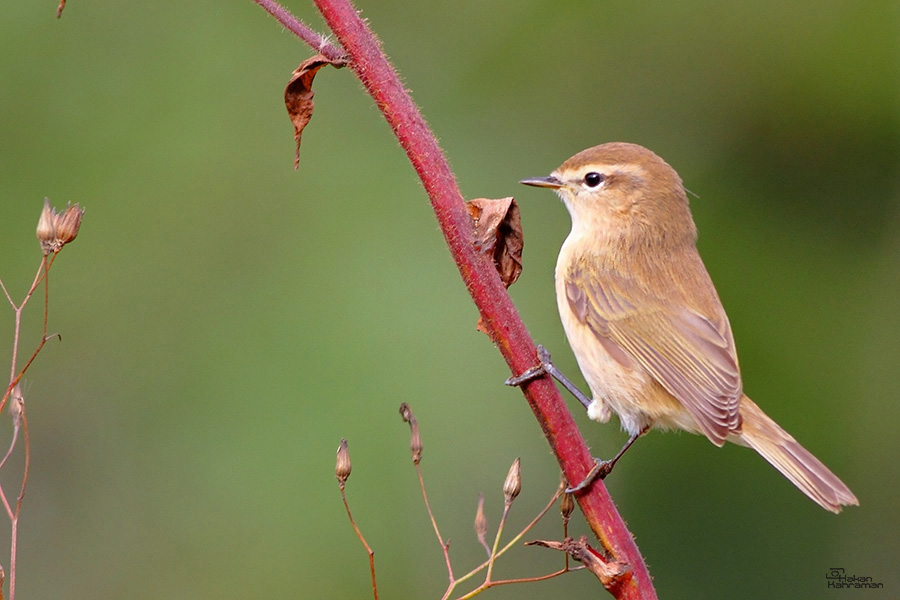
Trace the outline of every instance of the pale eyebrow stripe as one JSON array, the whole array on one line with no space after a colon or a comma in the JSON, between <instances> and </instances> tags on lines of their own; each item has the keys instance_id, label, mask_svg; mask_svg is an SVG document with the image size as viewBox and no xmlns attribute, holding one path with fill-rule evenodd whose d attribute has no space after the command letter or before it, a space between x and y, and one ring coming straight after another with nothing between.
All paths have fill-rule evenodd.
<instances>
[{"instance_id":1,"label":"pale eyebrow stripe","mask_svg":"<svg viewBox=\"0 0 900 600\"><path fill-rule=\"evenodd\" d=\"M642 179L646 177L646 171L642 166L628 163L603 163L601 164L591 165L589 169L580 168L577 172L584 170L585 173L596 170L605 174L621 174L630 175ZM569 169L558 174L562 177L566 179L573 177L576 171Z\"/></svg>"}]
</instances>

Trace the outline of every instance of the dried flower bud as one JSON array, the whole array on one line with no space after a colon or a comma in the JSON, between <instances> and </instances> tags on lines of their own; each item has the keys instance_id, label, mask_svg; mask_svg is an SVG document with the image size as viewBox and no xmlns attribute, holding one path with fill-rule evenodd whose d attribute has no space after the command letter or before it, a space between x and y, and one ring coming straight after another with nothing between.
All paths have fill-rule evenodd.
<instances>
[{"instance_id":1,"label":"dried flower bud","mask_svg":"<svg viewBox=\"0 0 900 600\"><path fill-rule=\"evenodd\" d=\"M343 489L346 481L350 475L352 467L349 453L347 440L345 438L341 440L337 453L335 471L335 475L339 482L340 487Z\"/></svg>"},{"instance_id":2,"label":"dried flower bud","mask_svg":"<svg viewBox=\"0 0 900 600\"><path fill-rule=\"evenodd\" d=\"M79 231L84 212L77 204L73 206L67 204L65 212L61 215L56 225L56 232L59 239L63 245L70 242L75 239Z\"/></svg>"},{"instance_id":3,"label":"dried flower bud","mask_svg":"<svg viewBox=\"0 0 900 600\"><path fill-rule=\"evenodd\" d=\"M20 384L17 384L12 391L9 398L9 412L13 422L14 427L17 429L21 424L22 416L24 412L24 397L22 393Z\"/></svg>"},{"instance_id":4,"label":"dried flower bud","mask_svg":"<svg viewBox=\"0 0 900 600\"><path fill-rule=\"evenodd\" d=\"M409 423L411 431L410 448L414 464L418 465L422 459L423 446L416 418L413 414L409 405L405 402L400 405L399 411L404 421Z\"/></svg>"},{"instance_id":5,"label":"dried flower bud","mask_svg":"<svg viewBox=\"0 0 900 600\"><path fill-rule=\"evenodd\" d=\"M521 490L521 477L520 460L518 457L512 465L508 473L503 486L503 492L506 504L511 504L513 500L517 497Z\"/></svg>"},{"instance_id":6,"label":"dried flower bud","mask_svg":"<svg viewBox=\"0 0 900 600\"><path fill-rule=\"evenodd\" d=\"M40 242L44 255L59 252L64 245L74 240L78 233L84 212L77 204L73 205L67 204L66 210L60 214L50 206L49 199L45 198L44 206L36 230L36 235Z\"/></svg>"},{"instance_id":7,"label":"dried flower bud","mask_svg":"<svg viewBox=\"0 0 900 600\"><path fill-rule=\"evenodd\" d=\"M564 493L561 499L560 504L560 510L564 521L568 521L571 515L574 510L575 505L573 495L571 494Z\"/></svg>"},{"instance_id":8,"label":"dried flower bud","mask_svg":"<svg viewBox=\"0 0 900 600\"><path fill-rule=\"evenodd\" d=\"M56 212L50 205L49 198L45 198L43 207L36 230L36 235L41 243L42 247L53 242L56 238L55 223Z\"/></svg>"},{"instance_id":9,"label":"dried flower bud","mask_svg":"<svg viewBox=\"0 0 900 600\"><path fill-rule=\"evenodd\" d=\"M410 422L411 431L410 448L414 464L418 465L422 459L423 446L417 422L414 420Z\"/></svg>"},{"instance_id":10,"label":"dried flower bud","mask_svg":"<svg viewBox=\"0 0 900 600\"><path fill-rule=\"evenodd\" d=\"M488 522L484 513L483 506L484 508L484 499L483 494L479 494L476 515L474 523L474 528L478 539L484 546L485 542L485 537L488 530Z\"/></svg>"}]
</instances>

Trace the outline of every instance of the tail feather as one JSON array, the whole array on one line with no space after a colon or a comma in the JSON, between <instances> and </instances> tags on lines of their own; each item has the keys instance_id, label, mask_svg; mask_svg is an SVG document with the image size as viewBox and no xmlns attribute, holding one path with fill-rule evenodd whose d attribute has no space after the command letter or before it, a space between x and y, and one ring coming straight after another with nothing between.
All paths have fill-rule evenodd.
<instances>
[{"instance_id":1,"label":"tail feather","mask_svg":"<svg viewBox=\"0 0 900 600\"><path fill-rule=\"evenodd\" d=\"M735 441L753 448L810 498L828 511L839 513L842 505L858 505L858 500L848 487L821 462L771 419L754 403L745 396L741 399L740 410L743 421L742 431Z\"/></svg>"}]
</instances>

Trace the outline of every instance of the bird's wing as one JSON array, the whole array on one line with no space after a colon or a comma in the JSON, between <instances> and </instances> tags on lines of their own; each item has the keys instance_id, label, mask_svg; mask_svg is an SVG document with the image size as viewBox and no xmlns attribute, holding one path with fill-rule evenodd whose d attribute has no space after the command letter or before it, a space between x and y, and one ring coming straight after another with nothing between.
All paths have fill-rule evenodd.
<instances>
[{"instance_id":1,"label":"bird's wing","mask_svg":"<svg viewBox=\"0 0 900 600\"><path fill-rule=\"evenodd\" d=\"M742 392L742 385L733 340L727 319L716 295L710 304L719 310L706 311L716 314L703 314L696 308L687 307L677 290L670 290L675 297L653 295L644 287L623 277L608 273L599 278L595 271L577 263L567 272L566 293L569 304L578 319L589 326L610 354L626 367L633 367L635 361L690 412L705 435L715 444L721 446L729 433L739 429L740 419L738 410Z\"/></svg>"}]
</instances>

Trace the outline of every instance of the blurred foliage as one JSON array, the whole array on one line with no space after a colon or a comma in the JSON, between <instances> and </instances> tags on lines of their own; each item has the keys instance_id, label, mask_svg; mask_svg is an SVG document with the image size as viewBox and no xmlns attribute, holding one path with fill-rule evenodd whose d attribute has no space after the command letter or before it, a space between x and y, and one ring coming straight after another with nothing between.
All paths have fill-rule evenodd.
<instances>
[{"instance_id":1,"label":"blurred foliage","mask_svg":"<svg viewBox=\"0 0 900 600\"><path fill-rule=\"evenodd\" d=\"M383 119L348 71L324 70L317 79L317 111L304 135L299 173L291 170L293 137L281 94L293 68L312 53L251 2L72 2L57 22L54 2L5 1L0 9L0 275L10 289L24 292L40 260L33 232L44 196L88 208L78 240L64 251L51 273L51 327L63 340L49 344L27 378L33 461L19 536L19 593L32 598L365 598L369 595L366 557L345 519L332 470L338 441L348 437L354 468L347 492L358 522L374 547L382 598L440 597L447 577L420 499L397 406L408 401L420 419L431 498L460 573L484 557L471 529L478 492L484 491L492 527L501 512L503 478L512 460L521 455L524 485L509 527L525 524L554 491L558 470L520 394L500 385L509 372L487 339L473 329L477 316L442 241L421 188ZM638 443L608 483L651 568L661 598L827 597L824 573L836 565L899 590L900 512L895 370L900 357L900 8L893 0L671 3L522 1L359 2L436 131L468 197L518 195L525 233L525 272L511 291L529 327L567 372L578 373L557 319L551 273L569 218L550 193L519 188L517 179L545 174L583 147L615 139L653 148L679 171L690 191L703 254L733 322L748 394L850 484L862 503L837 517L817 508L757 456L736 446L718 450L697 436L655 433ZM489 591L491 599L603 594L589 575L580 573L549 582ZM558 555L526 547L498 565L499 576L534 575L557 568ZM609 455L625 438L615 425L591 424L576 412L597 454ZM292 3L294 13L321 28L311 4ZM11 467L0 473L4 489L15 489L19 474ZM533 537L559 537L554 516ZM12 312L0 325L0 340L10 340ZM41 331L35 312L23 348Z\"/></svg>"}]
</instances>

